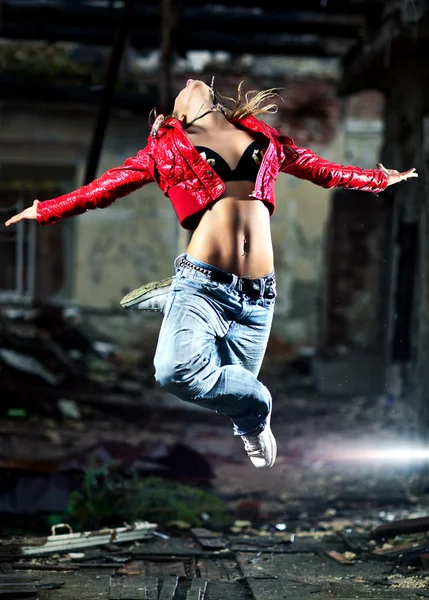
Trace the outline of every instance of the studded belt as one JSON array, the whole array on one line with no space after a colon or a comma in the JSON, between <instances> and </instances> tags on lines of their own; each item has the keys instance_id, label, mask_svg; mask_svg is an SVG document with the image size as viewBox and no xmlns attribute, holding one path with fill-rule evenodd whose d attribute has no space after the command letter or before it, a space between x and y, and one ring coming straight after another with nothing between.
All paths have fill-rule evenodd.
<instances>
[{"instance_id":1,"label":"studded belt","mask_svg":"<svg viewBox=\"0 0 429 600\"><path fill-rule=\"evenodd\" d=\"M198 266L189 261L183 256L178 263L177 266L196 271L201 273L210 278L210 280L220 283L229 284L233 283L235 278L237 282L236 289L252 297L263 297L268 299L276 297L275 286L275 277L274 275L268 279L264 277L256 279L251 279L244 277L237 277L224 271L214 270Z\"/></svg>"}]
</instances>

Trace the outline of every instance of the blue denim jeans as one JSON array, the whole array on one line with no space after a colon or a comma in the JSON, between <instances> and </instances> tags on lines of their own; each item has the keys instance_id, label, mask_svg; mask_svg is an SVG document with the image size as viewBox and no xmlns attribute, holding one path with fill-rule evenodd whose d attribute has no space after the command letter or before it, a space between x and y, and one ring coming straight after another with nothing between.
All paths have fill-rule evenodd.
<instances>
[{"instance_id":1,"label":"blue denim jeans","mask_svg":"<svg viewBox=\"0 0 429 600\"><path fill-rule=\"evenodd\" d=\"M265 352L273 317L275 298L251 297L240 291L240 279L234 275L232 283L226 284L213 281L210 276L188 267L176 267L176 271L167 300L155 356L155 378L163 388L185 401L191 402L225 415L231 420L236 435L256 434L263 430L271 407L271 396L268 390L257 378ZM196 266L223 273L217 268L186 255L186 259ZM274 273L261 279L262 291L268 283L275 293Z\"/></svg>"}]
</instances>

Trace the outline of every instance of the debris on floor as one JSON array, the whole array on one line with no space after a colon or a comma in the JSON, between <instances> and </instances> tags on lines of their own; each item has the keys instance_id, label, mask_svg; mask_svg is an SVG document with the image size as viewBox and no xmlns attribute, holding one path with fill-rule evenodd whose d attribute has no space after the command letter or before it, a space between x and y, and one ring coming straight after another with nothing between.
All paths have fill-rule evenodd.
<instances>
[{"instance_id":1,"label":"debris on floor","mask_svg":"<svg viewBox=\"0 0 429 600\"><path fill-rule=\"evenodd\" d=\"M28 540L18 537L0 542L0 598L35 598L42 600L109 599L148 600L201 599L218 600L273 599L312 600L316 598L360 598L404 600L429 595L429 576L423 542L415 539L415 544L396 538L388 543L390 549L396 547L397 552L384 554L382 560L375 552L383 549L387 542L372 537L371 529L378 517L374 514L366 514L358 528L367 532L356 533L356 525L339 530L307 532L308 536L300 536L299 527L291 527L288 534L276 530L274 523L262 526L268 535L258 536L255 524L250 527L253 531L247 534L200 528L183 531L177 536L160 532L155 524L136 524L115 530L50 536L40 545L38 555L27 554ZM413 564L403 562L403 557L414 555ZM81 546L65 543L66 539L81 541ZM49 549L46 540L53 541ZM56 545L56 538L63 538Z\"/></svg>"},{"instance_id":2,"label":"debris on floor","mask_svg":"<svg viewBox=\"0 0 429 600\"><path fill-rule=\"evenodd\" d=\"M4 542L0 547L0 559L16 556L38 556L58 552L74 550L107 544L128 542L150 537L156 528L156 524L145 522L136 522L131 525L109 529L105 527L103 530L77 533L73 533L71 527L67 524L59 524L53 527L53 534L45 538L27 538L21 539L19 543L15 540ZM59 528L68 529L68 533L58 534L56 533Z\"/></svg>"}]
</instances>

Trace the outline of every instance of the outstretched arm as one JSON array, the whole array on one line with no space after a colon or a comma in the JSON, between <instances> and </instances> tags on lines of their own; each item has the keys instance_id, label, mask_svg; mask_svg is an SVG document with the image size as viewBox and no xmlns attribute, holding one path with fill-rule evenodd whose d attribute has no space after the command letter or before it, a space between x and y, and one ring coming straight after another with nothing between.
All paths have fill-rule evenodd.
<instances>
[{"instance_id":1,"label":"outstretched arm","mask_svg":"<svg viewBox=\"0 0 429 600\"><path fill-rule=\"evenodd\" d=\"M41 202L36 200L33 205L5 222L7 226L26 219L37 219L39 224L44 225L56 223L63 219L81 214L88 210L107 207L116 200L155 180L153 162L146 147L134 157L128 158L122 166L111 169L92 182L72 192L53 199Z\"/></svg>"},{"instance_id":2,"label":"outstretched arm","mask_svg":"<svg viewBox=\"0 0 429 600\"><path fill-rule=\"evenodd\" d=\"M378 193L382 191L389 185L418 176L414 168L402 173L395 170L385 168L381 163L377 165L378 169L365 169L355 166L345 166L331 162L318 156L309 149L297 147L290 138L283 138L287 142L282 144L281 159L281 171L312 182L326 188L339 187L349 189L367 191Z\"/></svg>"}]
</instances>

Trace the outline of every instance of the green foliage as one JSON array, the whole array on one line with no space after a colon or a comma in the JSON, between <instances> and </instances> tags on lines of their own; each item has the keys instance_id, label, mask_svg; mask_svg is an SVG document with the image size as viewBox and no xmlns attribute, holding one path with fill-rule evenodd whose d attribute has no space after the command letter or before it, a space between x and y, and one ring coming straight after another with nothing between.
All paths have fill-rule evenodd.
<instances>
[{"instance_id":1,"label":"green foliage","mask_svg":"<svg viewBox=\"0 0 429 600\"><path fill-rule=\"evenodd\" d=\"M12 74L30 74L34 77L41 76L64 81L79 80L83 83L100 84L103 80L103 69L97 69L81 60L73 58L73 45L64 43L33 42L21 41L9 41L0 45L0 70Z\"/></svg>"},{"instance_id":2,"label":"green foliage","mask_svg":"<svg viewBox=\"0 0 429 600\"><path fill-rule=\"evenodd\" d=\"M109 472L108 468L92 468L85 471L82 481L81 490L72 492L69 498L69 502L67 512L71 517L73 525L77 525L84 529L96 529L102 526L105 521L114 516L117 503L119 499L119 494L113 478L109 476Z\"/></svg>"},{"instance_id":3,"label":"green foliage","mask_svg":"<svg viewBox=\"0 0 429 600\"><path fill-rule=\"evenodd\" d=\"M228 511L226 505L214 495L198 488L153 477L142 479L134 477L131 485L125 494L125 503L129 508L132 519L146 518L159 521L180 520L188 522L191 526L201 526L201 514L206 513L212 518L223 521L228 519Z\"/></svg>"},{"instance_id":4,"label":"green foliage","mask_svg":"<svg viewBox=\"0 0 429 600\"><path fill-rule=\"evenodd\" d=\"M230 519L227 507L221 500L211 493L198 488L170 481L157 477L141 478L137 473L132 473L127 477L113 473L109 473L109 469L89 469L84 476L81 490L71 494L68 509L68 521L77 529L96 529L103 526L138 520L147 520L161 524L173 520L185 521L195 527L201 526L201 516L204 512L216 523L227 523Z\"/></svg>"}]
</instances>

